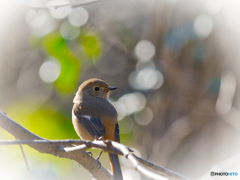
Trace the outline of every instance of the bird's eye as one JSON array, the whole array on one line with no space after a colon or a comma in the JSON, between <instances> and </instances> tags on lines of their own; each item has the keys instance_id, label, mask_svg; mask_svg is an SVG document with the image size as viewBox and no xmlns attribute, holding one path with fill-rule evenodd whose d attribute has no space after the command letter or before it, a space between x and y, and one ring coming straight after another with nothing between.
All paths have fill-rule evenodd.
<instances>
[{"instance_id":1,"label":"bird's eye","mask_svg":"<svg viewBox=\"0 0 240 180\"><path fill-rule=\"evenodd\" d=\"M101 89L98 87L94 87L94 91L99 91Z\"/></svg>"}]
</instances>

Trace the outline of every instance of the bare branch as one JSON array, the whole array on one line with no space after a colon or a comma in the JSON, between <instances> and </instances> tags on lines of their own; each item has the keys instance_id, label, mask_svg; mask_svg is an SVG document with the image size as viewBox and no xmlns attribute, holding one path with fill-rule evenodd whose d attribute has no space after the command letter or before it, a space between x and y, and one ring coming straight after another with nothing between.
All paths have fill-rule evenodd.
<instances>
[{"instance_id":1,"label":"bare branch","mask_svg":"<svg viewBox=\"0 0 240 180\"><path fill-rule=\"evenodd\" d=\"M47 140L39 137L33 134L22 127L10 119L11 123L14 123L27 133L32 136L33 136L39 139L35 140L26 140L14 141L10 140L6 141L0 141L0 145L7 145L26 144L32 147L40 152L52 154L56 156L64 157L69 158L67 154L78 155L81 153L85 153L84 151L88 149L93 147L98 148L104 151L121 155L123 155L132 162L136 170L147 177L151 179L164 179L162 180L168 179L189 180L189 179L172 171L159 166L152 163L148 161L134 155L131 149L119 143L111 141L96 141L90 142L92 141L72 140ZM78 146L64 147L67 145L74 145L80 145ZM1 123L1 115L0 118L0 126L4 128ZM42 146L44 150L40 151L37 149L41 148ZM159 172L160 174L151 171L153 170ZM81 163L75 159L73 159L82 165L82 161ZM54 154L50 152L54 149ZM146 167L150 168L151 170L147 169ZM40 145L44 144L44 146ZM5 117L7 116L2 115ZM76 153L74 152L79 151ZM88 172L92 173L91 171ZM90 159L86 160L87 161ZM93 163L95 162L90 162ZM99 168L99 163L98 166Z\"/></svg>"},{"instance_id":2,"label":"bare branch","mask_svg":"<svg viewBox=\"0 0 240 180\"><path fill-rule=\"evenodd\" d=\"M27 159L24 152L22 145L19 145L19 146L21 150L21 152L23 156L25 162L25 166L26 165L29 176L29 179L32 180L32 175L31 177L30 169L28 164Z\"/></svg>"},{"instance_id":3,"label":"bare branch","mask_svg":"<svg viewBox=\"0 0 240 180\"><path fill-rule=\"evenodd\" d=\"M108 147L105 145L107 144L102 141L96 141L90 142L92 141L72 140L37 140L29 141L31 140L20 141L9 140L5 141L0 141L0 145L7 145L26 144L36 144L55 145L65 145L80 144L79 146L69 147L62 147L63 150L67 152L75 151L79 151L86 150L93 147L101 149L101 150L120 155L123 155L122 150L121 148L121 151L115 148L114 149L114 144L113 147ZM141 163L146 166L154 170L171 179L173 178L181 180L189 180L189 179L177 173L170 170L157 165L141 158L133 154L136 159ZM131 151L130 149L126 147L130 153ZM108 142L112 143L111 141Z\"/></svg>"},{"instance_id":4,"label":"bare branch","mask_svg":"<svg viewBox=\"0 0 240 180\"><path fill-rule=\"evenodd\" d=\"M80 0L76 3L71 2L67 2L63 4L62 2L60 3L56 0L35 0L31 1L21 0L14 0L17 2L28 6L35 9L56 9L69 6L72 8L76 8L81 6L88 5L95 3L101 2L104 1L111 1L109 0L100 0L102 1L96 0Z\"/></svg>"},{"instance_id":5,"label":"bare branch","mask_svg":"<svg viewBox=\"0 0 240 180\"><path fill-rule=\"evenodd\" d=\"M25 145L35 144L54 145L85 145L83 146L65 147L61 148L63 149L67 152L81 150L85 150L93 147L101 149L101 150L116 154L121 155L123 155L123 153L117 149L116 148L112 148L106 147L106 143L105 145L102 141L96 141L90 142L92 141L73 140L23 140L19 141L9 140L1 140L0 143L0 145L16 145L20 144L22 145L27 144Z\"/></svg>"},{"instance_id":6,"label":"bare branch","mask_svg":"<svg viewBox=\"0 0 240 180\"><path fill-rule=\"evenodd\" d=\"M41 144L31 143L27 145L42 153L44 153L51 154L58 157L71 159L77 162L88 171L92 174L94 178L101 180L112 180L113 178L111 174L103 167L99 164L99 162L89 155L84 151L72 152L67 152L63 150L61 146L57 145L46 145L42 146ZM16 139L33 140L42 140L49 141L47 140L42 138L30 132L29 131L18 124L2 113L0 113L0 127L1 127L13 135Z\"/></svg>"},{"instance_id":7,"label":"bare branch","mask_svg":"<svg viewBox=\"0 0 240 180\"><path fill-rule=\"evenodd\" d=\"M146 166L155 170L156 171L157 171L162 174L165 175L171 179L174 178L172 179L185 180L190 180L190 179L181 175L166 168L164 168L148 161L137 156L133 154L139 162Z\"/></svg>"},{"instance_id":8,"label":"bare branch","mask_svg":"<svg viewBox=\"0 0 240 180\"><path fill-rule=\"evenodd\" d=\"M165 177L164 177L153 172L149 170L139 163L139 162L135 157L129 150L127 147L119 143L115 142L108 142L114 147L122 151L125 157L130 160L133 164L136 170L145 176L151 179L156 179L166 180L169 178Z\"/></svg>"}]
</instances>

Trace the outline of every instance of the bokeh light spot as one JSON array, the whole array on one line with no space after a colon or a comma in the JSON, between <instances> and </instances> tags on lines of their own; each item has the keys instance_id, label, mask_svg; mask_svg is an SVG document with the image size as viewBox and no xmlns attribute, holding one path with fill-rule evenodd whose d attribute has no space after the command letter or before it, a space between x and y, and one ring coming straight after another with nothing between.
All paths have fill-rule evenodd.
<instances>
[{"instance_id":1,"label":"bokeh light spot","mask_svg":"<svg viewBox=\"0 0 240 180\"><path fill-rule=\"evenodd\" d=\"M147 40L143 40L139 41L135 48L135 53L138 59L142 61L145 61L146 62L151 60L155 54L155 47L152 42L151 42Z\"/></svg>"},{"instance_id":2,"label":"bokeh light spot","mask_svg":"<svg viewBox=\"0 0 240 180\"><path fill-rule=\"evenodd\" d=\"M31 9L27 11L26 15L25 19L26 17L26 23L27 21L28 25L30 25L33 19L34 20L38 15L39 14L35 11Z\"/></svg>"},{"instance_id":3,"label":"bokeh light spot","mask_svg":"<svg viewBox=\"0 0 240 180\"><path fill-rule=\"evenodd\" d=\"M135 89L142 90L157 89L161 87L164 81L164 78L161 72L157 70L155 70L153 66L149 66L137 71L135 71L130 74L128 79L131 86Z\"/></svg>"},{"instance_id":4,"label":"bokeh light spot","mask_svg":"<svg viewBox=\"0 0 240 180\"><path fill-rule=\"evenodd\" d=\"M78 27L82 26L87 22L89 18L89 14L88 14L87 10L82 7L78 7L80 8L72 9L73 10L69 13L68 18L68 19L71 25L74 26Z\"/></svg>"},{"instance_id":5,"label":"bokeh light spot","mask_svg":"<svg viewBox=\"0 0 240 180\"><path fill-rule=\"evenodd\" d=\"M60 33L63 38L68 40L72 40L76 38L80 33L80 32L79 28L75 27L74 27L71 25L70 25L68 21L66 21L62 23L60 27Z\"/></svg>"},{"instance_id":6,"label":"bokeh light spot","mask_svg":"<svg viewBox=\"0 0 240 180\"><path fill-rule=\"evenodd\" d=\"M124 106L123 103L119 102L113 102L115 108L116 108L118 115L118 121L122 120L126 115L126 111Z\"/></svg>"},{"instance_id":7,"label":"bokeh light spot","mask_svg":"<svg viewBox=\"0 0 240 180\"><path fill-rule=\"evenodd\" d=\"M194 26L193 26L196 33L200 38L204 38L208 37L211 33L213 29L213 22L211 18L207 15L201 15L197 17L194 21Z\"/></svg>"},{"instance_id":8,"label":"bokeh light spot","mask_svg":"<svg viewBox=\"0 0 240 180\"><path fill-rule=\"evenodd\" d=\"M41 79L45 82L50 83L55 81L58 77L60 73L61 68L58 62L54 59L50 59L46 61L41 65L41 66L39 70L39 75Z\"/></svg>"},{"instance_id":9,"label":"bokeh light spot","mask_svg":"<svg viewBox=\"0 0 240 180\"><path fill-rule=\"evenodd\" d=\"M152 121L153 117L153 113L151 109L147 107L144 108L144 109L139 112L135 113L134 116L135 121L140 125L146 125L150 123Z\"/></svg>"},{"instance_id":10,"label":"bokeh light spot","mask_svg":"<svg viewBox=\"0 0 240 180\"><path fill-rule=\"evenodd\" d=\"M35 12L29 11L26 16L27 23L28 23L32 30L33 34L39 37L42 37L56 29L56 23L49 14L45 13L44 13L37 15L33 13Z\"/></svg>"},{"instance_id":11,"label":"bokeh light spot","mask_svg":"<svg viewBox=\"0 0 240 180\"><path fill-rule=\"evenodd\" d=\"M146 98L142 93L136 92L134 93L126 94L124 95L120 98L119 98L118 102L122 104L125 109L125 115L129 115L137 111L139 111L143 109L145 107L146 103Z\"/></svg>"}]
</instances>

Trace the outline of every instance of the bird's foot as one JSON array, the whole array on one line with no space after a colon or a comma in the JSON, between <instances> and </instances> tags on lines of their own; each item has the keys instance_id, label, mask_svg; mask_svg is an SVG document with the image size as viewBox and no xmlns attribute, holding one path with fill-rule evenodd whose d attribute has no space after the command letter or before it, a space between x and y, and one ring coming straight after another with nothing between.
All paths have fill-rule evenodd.
<instances>
[{"instance_id":1,"label":"bird's foot","mask_svg":"<svg viewBox=\"0 0 240 180\"><path fill-rule=\"evenodd\" d=\"M106 145L108 148L112 147L112 145L111 141L107 140L103 140L103 141Z\"/></svg>"},{"instance_id":2,"label":"bird's foot","mask_svg":"<svg viewBox=\"0 0 240 180\"><path fill-rule=\"evenodd\" d=\"M99 140L105 141L106 140L102 137L104 136L100 136L100 137L96 139Z\"/></svg>"}]
</instances>

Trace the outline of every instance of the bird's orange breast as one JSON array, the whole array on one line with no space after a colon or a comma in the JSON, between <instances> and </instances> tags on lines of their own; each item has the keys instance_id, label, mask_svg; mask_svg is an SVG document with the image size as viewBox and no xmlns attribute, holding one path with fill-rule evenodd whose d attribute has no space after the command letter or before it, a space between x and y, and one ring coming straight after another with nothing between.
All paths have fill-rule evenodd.
<instances>
[{"instance_id":1,"label":"bird's orange breast","mask_svg":"<svg viewBox=\"0 0 240 180\"><path fill-rule=\"evenodd\" d=\"M116 120L109 117L105 117L102 121L105 127L106 131L106 136L105 134L104 139L109 140L115 141L115 135L114 137L115 131L115 124Z\"/></svg>"}]
</instances>

